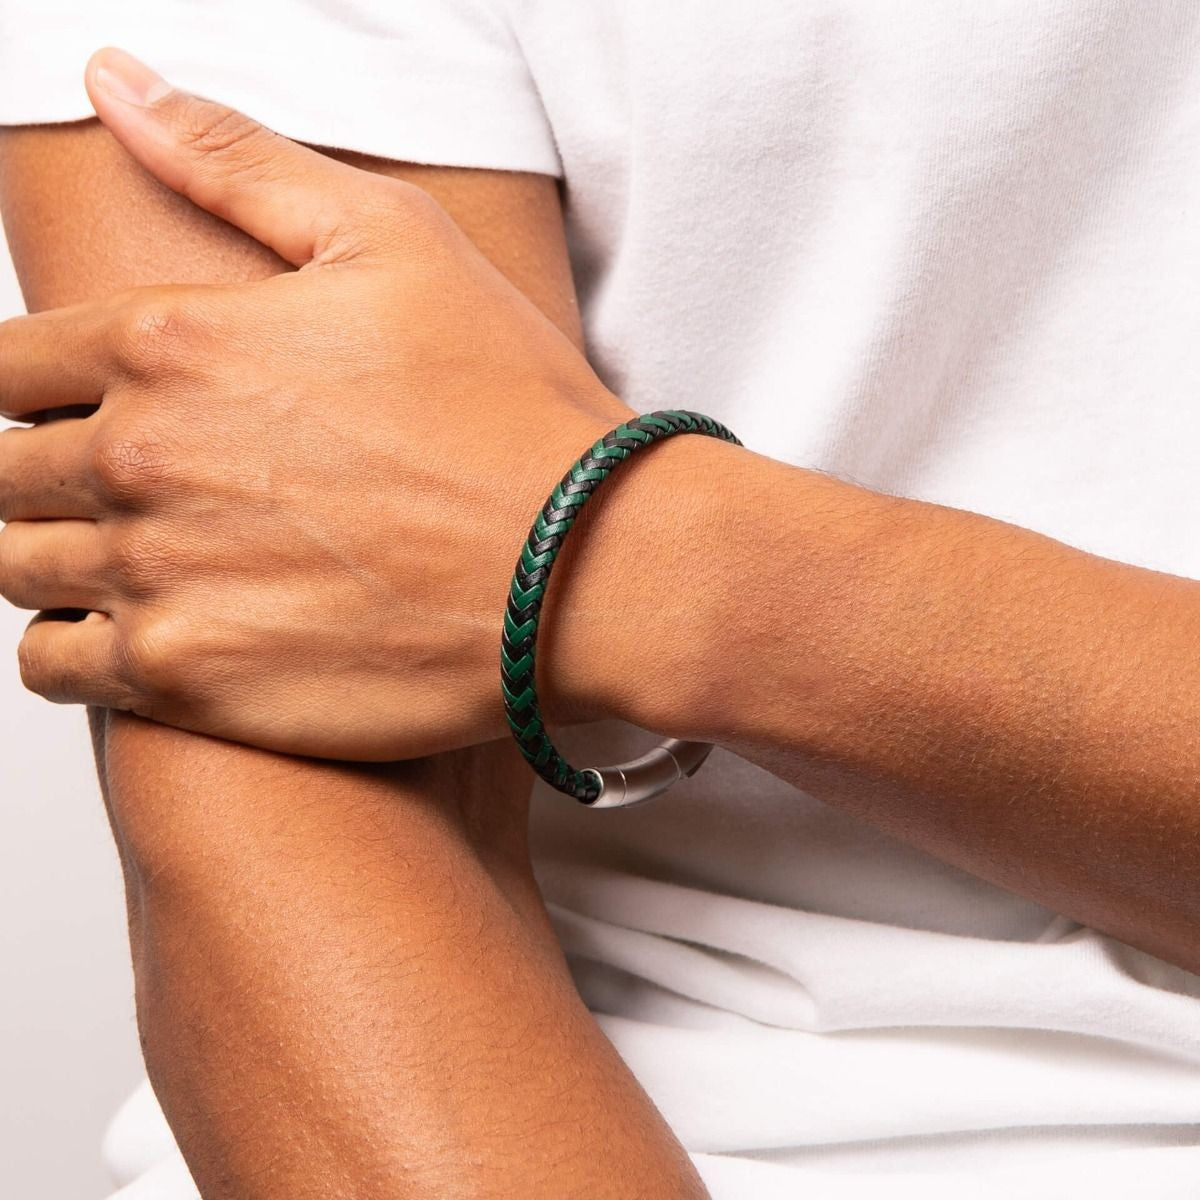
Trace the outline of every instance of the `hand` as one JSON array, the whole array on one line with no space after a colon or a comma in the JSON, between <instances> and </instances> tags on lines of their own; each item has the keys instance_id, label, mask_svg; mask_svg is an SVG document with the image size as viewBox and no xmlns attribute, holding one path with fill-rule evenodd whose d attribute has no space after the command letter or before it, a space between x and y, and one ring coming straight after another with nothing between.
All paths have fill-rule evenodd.
<instances>
[{"instance_id":1,"label":"hand","mask_svg":"<svg viewBox=\"0 0 1200 1200\"><path fill-rule=\"evenodd\" d=\"M549 489L583 447L630 412L603 388L570 343L485 261L423 191L346 167L286 141L227 109L172 91L109 54L92 64L88 83L99 114L139 161L163 181L267 244L302 270L246 286L138 290L102 303L10 321L0 334L0 409L18 418L75 405L98 406L91 412L0 435L0 591L22 607L88 610L86 620L37 619L21 644L25 682L51 699L126 709L172 724L286 751L367 759L409 757L504 734L498 683L498 634L510 573L529 524Z\"/></svg>"}]
</instances>

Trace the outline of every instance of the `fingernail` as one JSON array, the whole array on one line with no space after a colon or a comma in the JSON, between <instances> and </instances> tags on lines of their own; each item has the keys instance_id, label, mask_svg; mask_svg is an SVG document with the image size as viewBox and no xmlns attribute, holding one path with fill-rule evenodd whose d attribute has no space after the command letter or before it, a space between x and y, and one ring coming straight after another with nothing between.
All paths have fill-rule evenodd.
<instances>
[{"instance_id":1,"label":"fingernail","mask_svg":"<svg viewBox=\"0 0 1200 1200\"><path fill-rule=\"evenodd\" d=\"M158 102L173 90L170 84L142 62L122 50L108 48L95 68L95 83L118 99L137 106L146 107Z\"/></svg>"}]
</instances>

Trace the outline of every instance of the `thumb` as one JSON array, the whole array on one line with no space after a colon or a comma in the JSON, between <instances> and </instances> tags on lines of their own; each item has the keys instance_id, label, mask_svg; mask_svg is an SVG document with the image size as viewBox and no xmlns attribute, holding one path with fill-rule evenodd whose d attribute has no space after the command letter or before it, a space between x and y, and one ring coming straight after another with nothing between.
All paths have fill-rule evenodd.
<instances>
[{"instance_id":1,"label":"thumb","mask_svg":"<svg viewBox=\"0 0 1200 1200\"><path fill-rule=\"evenodd\" d=\"M278 135L233 109L177 90L141 62L119 49L99 50L88 63L84 82L99 118L140 164L158 179L203 208L233 224L292 263L299 266L330 250L365 185L362 173Z\"/></svg>"}]
</instances>

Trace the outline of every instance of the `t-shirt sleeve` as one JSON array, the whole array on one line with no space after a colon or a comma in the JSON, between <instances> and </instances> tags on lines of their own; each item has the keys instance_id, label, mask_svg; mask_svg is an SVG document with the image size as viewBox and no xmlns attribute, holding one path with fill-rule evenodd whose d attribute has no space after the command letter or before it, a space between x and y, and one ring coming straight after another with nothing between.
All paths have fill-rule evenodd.
<instances>
[{"instance_id":1,"label":"t-shirt sleeve","mask_svg":"<svg viewBox=\"0 0 1200 1200\"><path fill-rule=\"evenodd\" d=\"M552 132L532 76L499 0L36 0L0 0L0 125L70 121L94 115L82 84L83 67L93 50L112 44L137 55L179 87L232 105L293 139L405 161L562 174Z\"/></svg>"}]
</instances>

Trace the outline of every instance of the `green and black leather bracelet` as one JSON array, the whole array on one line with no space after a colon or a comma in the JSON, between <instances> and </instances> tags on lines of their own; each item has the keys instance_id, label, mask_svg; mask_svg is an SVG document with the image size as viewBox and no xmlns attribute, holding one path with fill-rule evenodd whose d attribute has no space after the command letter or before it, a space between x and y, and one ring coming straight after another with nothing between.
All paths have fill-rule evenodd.
<instances>
[{"instance_id":1,"label":"green and black leather bracelet","mask_svg":"<svg viewBox=\"0 0 1200 1200\"><path fill-rule=\"evenodd\" d=\"M639 449L677 434L699 434L742 445L734 434L711 418L695 412L667 410L647 413L619 425L591 446L556 486L536 518L517 563L504 618L501 652L501 682L507 720L522 754L541 778L558 790L593 808L623 807L649 799L698 769L712 748L709 744L670 739L634 761L613 766L574 768L561 757L545 729L537 697L535 675L537 635L544 596L556 557L582 506L615 467Z\"/></svg>"}]
</instances>

